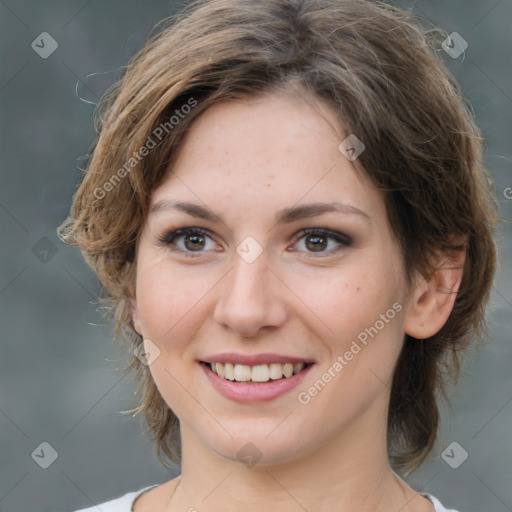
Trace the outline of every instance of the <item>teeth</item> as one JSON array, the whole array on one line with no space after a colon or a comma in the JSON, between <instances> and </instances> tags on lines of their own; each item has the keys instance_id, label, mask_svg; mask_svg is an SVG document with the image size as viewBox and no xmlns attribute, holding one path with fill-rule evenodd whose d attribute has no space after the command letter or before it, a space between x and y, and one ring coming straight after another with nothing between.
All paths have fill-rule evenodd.
<instances>
[{"instance_id":1,"label":"teeth","mask_svg":"<svg viewBox=\"0 0 512 512\"><path fill-rule=\"evenodd\" d=\"M282 364L276 363L274 363L269 365L269 371L271 380L272 379L278 379L282 378L283 370Z\"/></svg>"},{"instance_id":2,"label":"teeth","mask_svg":"<svg viewBox=\"0 0 512 512\"><path fill-rule=\"evenodd\" d=\"M285 363L287 364L283 365L283 373L285 377L289 377L293 375L293 370L294 368L293 364L289 363Z\"/></svg>"},{"instance_id":3,"label":"teeth","mask_svg":"<svg viewBox=\"0 0 512 512\"><path fill-rule=\"evenodd\" d=\"M224 367L222 364L218 363L214 363L216 368L215 369L216 372L219 376L224 377L225 375L224 371Z\"/></svg>"},{"instance_id":4,"label":"teeth","mask_svg":"<svg viewBox=\"0 0 512 512\"><path fill-rule=\"evenodd\" d=\"M253 367L252 368L251 380L255 381L256 382L267 382L270 378L270 373L269 366L265 364L261 365L257 365Z\"/></svg>"},{"instance_id":5,"label":"teeth","mask_svg":"<svg viewBox=\"0 0 512 512\"><path fill-rule=\"evenodd\" d=\"M252 366L239 364L225 363L210 363L210 368L221 377L230 380L234 380L240 382L266 382L283 378L288 378L298 373L304 369L305 364L301 363L296 364L288 363L284 364L276 363L258 365Z\"/></svg>"},{"instance_id":6,"label":"teeth","mask_svg":"<svg viewBox=\"0 0 512 512\"><path fill-rule=\"evenodd\" d=\"M215 363L221 367L224 366L224 378L228 379L229 380L233 380L235 379L234 374L234 368L233 364L229 363L224 364L224 365L221 363Z\"/></svg>"},{"instance_id":7,"label":"teeth","mask_svg":"<svg viewBox=\"0 0 512 512\"><path fill-rule=\"evenodd\" d=\"M246 365L243 365L235 364L234 369L234 377L236 381L247 381L251 380L251 367Z\"/></svg>"}]
</instances>

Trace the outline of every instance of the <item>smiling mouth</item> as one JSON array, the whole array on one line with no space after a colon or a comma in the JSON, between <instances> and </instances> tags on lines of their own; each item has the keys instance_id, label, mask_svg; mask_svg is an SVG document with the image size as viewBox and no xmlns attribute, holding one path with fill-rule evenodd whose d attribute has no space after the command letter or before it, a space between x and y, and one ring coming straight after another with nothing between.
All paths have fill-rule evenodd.
<instances>
[{"instance_id":1,"label":"smiling mouth","mask_svg":"<svg viewBox=\"0 0 512 512\"><path fill-rule=\"evenodd\" d=\"M263 364L251 366L242 364L222 363L213 363L201 361L201 364L205 365L209 370L226 380L237 382L242 382L251 384L266 383L271 381L289 378L303 371L314 363L287 363L283 364L279 363Z\"/></svg>"}]
</instances>

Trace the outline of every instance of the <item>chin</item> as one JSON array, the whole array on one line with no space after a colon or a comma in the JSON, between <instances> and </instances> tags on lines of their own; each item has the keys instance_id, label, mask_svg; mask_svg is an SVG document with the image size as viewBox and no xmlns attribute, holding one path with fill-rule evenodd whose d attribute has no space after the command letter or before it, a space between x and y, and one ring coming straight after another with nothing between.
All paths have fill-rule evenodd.
<instances>
[{"instance_id":1,"label":"chin","mask_svg":"<svg viewBox=\"0 0 512 512\"><path fill-rule=\"evenodd\" d=\"M216 450L216 453L227 460L240 463L248 467L252 467L256 464L258 467L265 466L274 466L288 463L298 458L298 453L290 449L262 446L259 442L254 443L250 441L239 442L240 447L236 446L236 448L226 446L225 450Z\"/></svg>"},{"instance_id":2,"label":"chin","mask_svg":"<svg viewBox=\"0 0 512 512\"><path fill-rule=\"evenodd\" d=\"M251 429L242 429L243 435L224 436L220 439L211 439L207 442L214 453L230 461L239 462L249 467L256 465L277 465L287 463L307 454L309 452L314 453L316 447L312 446L309 451L307 446L302 444L299 433L295 436L288 433L280 434L276 432L269 434L273 429L261 429L257 424Z\"/></svg>"}]
</instances>

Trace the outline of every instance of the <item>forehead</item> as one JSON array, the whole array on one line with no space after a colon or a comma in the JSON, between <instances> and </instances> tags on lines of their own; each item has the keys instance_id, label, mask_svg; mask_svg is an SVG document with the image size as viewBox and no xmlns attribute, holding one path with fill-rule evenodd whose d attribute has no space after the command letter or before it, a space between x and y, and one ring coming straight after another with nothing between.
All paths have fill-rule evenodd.
<instances>
[{"instance_id":1,"label":"forehead","mask_svg":"<svg viewBox=\"0 0 512 512\"><path fill-rule=\"evenodd\" d=\"M347 136L333 108L326 101L307 95L278 91L255 97L221 102L210 107L195 120L183 141L178 154L160 187L152 194L152 204L171 198L191 200L220 208L244 208L280 209L285 205L323 201L342 201L362 210L370 210L377 214L383 214L383 199L363 173L355 170L354 164L341 153L338 147Z\"/></svg>"}]
</instances>

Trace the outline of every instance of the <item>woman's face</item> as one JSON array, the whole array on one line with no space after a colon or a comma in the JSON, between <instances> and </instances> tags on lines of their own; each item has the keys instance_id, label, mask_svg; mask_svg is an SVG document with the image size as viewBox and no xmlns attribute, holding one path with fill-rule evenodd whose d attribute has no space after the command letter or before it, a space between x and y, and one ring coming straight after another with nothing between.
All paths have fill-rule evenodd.
<instances>
[{"instance_id":1,"label":"woman's face","mask_svg":"<svg viewBox=\"0 0 512 512\"><path fill-rule=\"evenodd\" d=\"M401 256L387 219L383 196L353 171L353 163L337 148L347 135L337 135L332 127L340 126L332 109L321 100L284 93L274 93L260 97L214 105L195 121L168 176L152 194L151 207L138 242L134 312L135 327L145 339L152 375L163 397L181 421L182 437L209 453L240 461L248 455L264 463L277 463L350 443L354 448L366 440L385 438L387 409L393 369L403 342L406 292ZM219 365L220 377L203 364L213 360L242 366ZM299 362L309 363L294 377L285 372L300 370ZM236 378L252 380L243 384L232 380L232 369Z\"/></svg>"}]
</instances>

